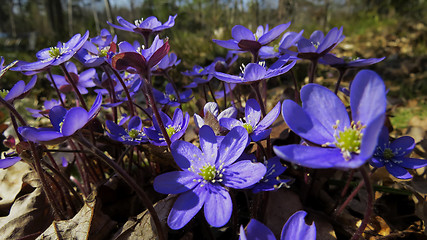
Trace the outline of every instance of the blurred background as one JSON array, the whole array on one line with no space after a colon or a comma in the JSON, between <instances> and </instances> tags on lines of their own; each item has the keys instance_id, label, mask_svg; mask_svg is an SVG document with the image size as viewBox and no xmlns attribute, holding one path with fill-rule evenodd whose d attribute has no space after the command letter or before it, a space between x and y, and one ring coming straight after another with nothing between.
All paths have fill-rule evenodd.
<instances>
[{"instance_id":1,"label":"blurred background","mask_svg":"<svg viewBox=\"0 0 427 240\"><path fill-rule=\"evenodd\" d=\"M413 115L427 116L427 0L234 0L91 0L0 0L0 56L5 56L5 65L16 59L32 62L36 60L35 53L40 49L56 45L57 41L68 41L70 37L77 33L83 34L86 30L90 30L90 37L96 36L103 27L118 35L118 41L142 41L139 35L111 28L106 21L117 24L116 17L121 16L130 22L155 15L161 22L165 22L169 15L178 14L175 26L162 33L162 37L169 37L172 51L176 53L182 61L174 75L175 78L184 78L178 73L192 68L196 64L206 67L216 56L225 56L227 50L213 44L212 39L231 39L231 28L238 23L254 31L258 25L269 24L270 28L282 23L291 22L290 31L305 30L304 35L307 39L314 30L328 31L333 27L343 26L346 39L332 52L339 56L366 58L387 57L384 61L371 67L383 77L390 89L389 95L396 106L406 106L410 105L421 106L417 113L411 113L409 118ZM0 80L1 88L11 87L18 79L29 80L24 76L10 71ZM319 81L326 80L336 81L337 73L329 68L319 67ZM308 64L301 62L295 70L298 79L301 83L305 80ZM347 83L354 76L354 72L347 75ZM249 59L244 59L239 62L248 63Z\"/></svg>"}]
</instances>

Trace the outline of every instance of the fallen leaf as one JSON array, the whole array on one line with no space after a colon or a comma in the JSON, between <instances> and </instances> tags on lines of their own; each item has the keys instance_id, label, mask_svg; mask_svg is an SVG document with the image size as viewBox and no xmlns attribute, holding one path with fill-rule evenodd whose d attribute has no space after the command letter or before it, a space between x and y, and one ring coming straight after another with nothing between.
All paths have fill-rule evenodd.
<instances>
[{"instance_id":1,"label":"fallen leaf","mask_svg":"<svg viewBox=\"0 0 427 240\"><path fill-rule=\"evenodd\" d=\"M58 239L71 239L75 240L100 239L107 239L110 235L111 231L116 227L116 222L112 221L109 217L101 212L101 204L97 204L96 192L93 192L86 200L84 205L80 211L70 220L54 221L37 239L41 240Z\"/></svg>"}]
</instances>

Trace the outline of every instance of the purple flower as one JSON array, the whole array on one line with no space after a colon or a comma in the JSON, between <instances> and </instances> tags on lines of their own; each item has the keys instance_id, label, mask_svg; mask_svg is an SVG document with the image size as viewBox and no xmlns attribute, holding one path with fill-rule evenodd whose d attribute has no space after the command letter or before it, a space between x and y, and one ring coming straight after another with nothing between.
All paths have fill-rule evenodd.
<instances>
[{"instance_id":1,"label":"purple flower","mask_svg":"<svg viewBox=\"0 0 427 240\"><path fill-rule=\"evenodd\" d=\"M15 61L11 63L6 66L4 66L4 60L3 56L0 56L0 78L11 68L19 61L15 60Z\"/></svg>"},{"instance_id":2,"label":"purple flower","mask_svg":"<svg viewBox=\"0 0 427 240\"><path fill-rule=\"evenodd\" d=\"M82 36L79 34L74 35L68 42L64 43L58 42L56 47L52 47L43 49L39 51L36 55L39 61L31 63L22 62L18 63L18 66L13 68L12 71L17 71L30 72L30 74L33 74L51 67L59 65L67 61L72 58L75 54L83 45L86 41L89 35L87 30L84 36Z\"/></svg>"},{"instance_id":3,"label":"purple flower","mask_svg":"<svg viewBox=\"0 0 427 240\"><path fill-rule=\"evenodd\" d=\"M214 227L220 227L224 225L229 221L232 211L232 203L230 195L226 188L242 189L252 185L260 180L264 175L266 170L263 164L259 163L253 163L249 160L243 160L236 162L245 149L248 138L248 134L244 128L238 127L229 132L219 146L213 131L209 126L203 126L200 130L200 145L202 150L190 143L183 141L176 141L171 146L171 152L176 162L182 171L169 172L156 177L153 186L156 191L165 194L180 194L173 206L168 218L168 225L173 229L179 229L186 225L200 210L204 205L204 212L207 222Z\"/></svg>"},{"instance_id":4,"label":"purple flower","mask_svg":"<svg viewBox=\"0 0 427 240\"><path fill-rule=\"evenodd\" d=\"M170 53L172 54L167 55L160 61L158 65L154 67L153 74L160 75L161 75L167 72L174 67L176 67L181 61L181 59L177 59L177 55L174 53Z\"/></svg>"},{"instance_id":5,"label":"purple flower","mask_svg":"<svg viewBox=\"0 0 427 240\"><path fill-rule=\"evenodd\" d=\"M111 60L111 64L115 69L120 70L125 70L131 73L136 73L140 74L145 75L154 67L167 55L170 48L168 41L167 40L165 44L157 35L149 49L135 49L135 47L129 43L124 41L118 44L119 49L119 53L114 55Z\"/></svg>"},{"instance_id":6,"label":"purple flower","mask_svg":"<svg viewBox=\"0 0 427 240\"><path fill-rule=\"evenodd\" d=\"M201 128L204 124L205 126L205 120L203 119L208 118L208 114L212 115L214 119L218 122L219 121L223 118L236 118L237 116L237 109L234 107L230 107L219 113L219 109L217 104L213 102L209 102L205 104L204 108L204 118L202 118L202 117L197 114L194 114L194 122L196 123L196 127Z\"/></svg>"},{"instance_id":7,"label":"purple flower","mask_svg":"<svg viewBox=\"0 0 427 240\"><path fill-rule=\"evenodd\" d=\"M332 54L328 53L319 59L319 63L327 65L329 65L339 70L345 70L351 68L357 68L372 65L381 61L385 59L385 57L379 58L359 59L351 60L343 58L339 58Z\"/></svg>"},{"instance_id":8,"label":"purple flower","mask_svg":"<svg viewBox=\"0 0 427 240\"><path fill-rule=\"evenodd\" d=\"M269 68L265 67L265 62L254 63L250 63L241 67L241 74L238 76L228 74L220 72L215 72L214 75L218 80L224 81L228 83L232 83L247 84L265 79L267 79L281 75L289 71L296 63L296 61L292 61L290 64L286 65L284 64L288 61L281 59L275 63Z\"/></svg>"},{"instance_id":9,"label":"purple flower","mask_svg":"<svg viewBox=\"0 0 427 240\"><path fill-rule=\"evenodd\" d=\"M37 76L36 75L31 78L31 79L27 85L26 85L24 81L21 80L16 83L10 90L0 90L0 97L1 97L5 100L10 103L12 103L17 99L21 99L25 97L35 85L37 80Z\"/></svg>"},{"instance_id":10,"label":"purple flower","mask_svg":"<svg viewBox=\"0 0 427 240\"><path fill-rule=\"evenodd\" d=\"M117 21L121 26L116 25L109 22L107 22L109 25L115 28L126 31L138 33L142 35L147 39L150 35L154 35L166 29L173 27L175 23L175 18L178 16L176 15L172 16L169 16L169 17L168 21L163 24L155 17L151 16L145 19L145 20L142 18L134 21L134 24L131 23L127 21L120 16L117 17Z\"/></svg>"},{"instance_id":11,"label":"purple flower","mask_svg":"<svg viewBox=\"0 0 427 240\"><path fill-rule=\"evenodd\" d=\"M298 53L297 57L305 59L315 60L323 56L334 48L337 44L341 42L346 37L342 34L343 30L342 27L339 29L335 27L329 31L325 37L322 31L317 30L313 32L309 39L303 38L300 39L297 44L298 48Z\"/></svg>"},{"instance_id":12,"label":"purple flower","mask_svg":"<svg viewBox=\"0 0 427 240\"><path fill-rule=\"evenodd\" d=\"M13 166L13 165L21 160L21 157L18 156L17 157L15 152L13 152L9 154L2 154L4 155L0 160L0 169L8 168L9 167Z\"/></svg>"},{"instance_id":13,"label":"purple flower","mask_svg":"<svg viewBox=\"0 0 427 240\"><path fill-rule=\"evenodd\" d=\"M27 108L25 109L28 111L32 114L32 116L36 118L46 116L53 107L62 105L60 100L52 99L53 100L48 100L44 101L43 110L42 110ZM62 98L64 102L65 99L65 95L63 94L61 94L61 98Z\"/></svg>"},{"instance_id":14,"label":"purple flower","mask_svg":"<svg viewBox=\"0 0 427 240\"><path fill-rule=\"evenodd\" d=\"M198 65L193 66L193 69L180 73L186 76L194 77L193 82L186 86L184 87L187 88L196 88L198 85L203 84L208 82L213 78L215 71L215 62L214 62L205 67L205 68Z\"/></svg>"},{"instance_id":15,"label":"purple flower","mask_svg":"<svg viewBox=\"0 0 427 240\"><path fill-rule=\"evenodd\" d=\"M176 141L183 136L188 126L189 120L189 114L187 113L183 114L182 109L176 108L172 119L166 114L161 111L159 111L161 117L165 127L168 135L172 143ZM153 115L153 126L148 128L144 128L144 133L148 136L150 143L151 143L157 146L166 146L167 144L161 130L156 118Z\"/></svg>"},{"instance_id":16,"label":"purple flower","mask_svg":"<svg viewBox=\"0 0 427 240\"><path fill-rule=\"evenodd\" d=\"M142 143L148 142L148 138L142 130L142 123L141 119L137 116L135 116L129 120L127 131L123 129L123 128L116 124L112 121L108 120L106 121L106 125L110 132L107 132L108 136L114 140L121 142L124 144L131 145L138 145Z\"/></svg>"},{"instance_id":17,"label":"purple flower","mask_svg":"<svg viewBox=\"0 0 427 240\"><path fill-rule=\"evenodd\" d=\"M77 131L82 128L90 121L96 116L100 109L102 100L102 95L99 93L92 107L88 112L84 109L80 107L75 107L68 110L61 106L57 106L52 108L49 113L49 117L52 124L53 128L37 128L25 126L17 128L18 130L23 137L28 140L33 142L37 142L45 144L54 144L58 143L62 141L66 138L72 135Z\"/></svg>"},{"instance_id":18,"label":"purple flower","mask_svg":"<svg viewBox=\"0 0 427 240\"><path fill-rule=\"evenodd\" d=\"M102 29L100 35L93 38L86 42L78 52L75 56L85 67L95 67L99 66L107 61L107 56L110 49L110 43L117 43L117 36L113 37L107 29Z\"/></svg>"},{"instance_id":19,"label":"purple flower","mask_svg":"<svg viewBox=\"0 0 427 240\"><path fill-rule=\"evenodd\" d=\"M390 174L397 178L402 179L410 179L412 178L411 174L404 168L415 169L427 166L427 160L422 159L410 158L409 156L413 150L415 146L415 142L413 138L408 136L400 137L391 142L389 140L389 133L387 128L383 127L378 140L378 144L376 148L373 156L370 160L369 163L376 168L385 167Z\"/></svg>"},{"instance_id":20,"label":"purple flower","mask_svg":"<svg viewBox=\"0 0 427 240\"><path fill-rule=\"evenodd\" d=\"M281 235L280 240L316 240L316 228L314 223L311 225L307 225L305 222L305 216L308 214L304 211L298 211L291 216L288 220L283 227ZM271 240L276 240L275 236L271 230L263 224L255 219L251 219L249 223L246 228L246 234L242 225L240 228L240 235L239 240L256 240L260 239Z\"/></svg>"},{"instance_id":21,"label":"purple flower","mask_svg":"<svg viewBox=\"0 0 427 240\"><path fill-rule=\"evenodd\" d=\"M286 32L283 36L279 44L273 47L274 46L263 46L260 50L259 55L261 59L264 59L278 57L281 55L288 54L294 56L298 55L295 52L287 50L290 48L294 46L296 46L296 42L301 39L304 30L303 30L298 33L294 32Z\"/></svg>"},{"instance_id":22,"label":"purple flower","mask_svg":"<svg viewBox=\"0 0 427 240\"><path fill-rule=\"evenodd\" d=\"M346 108L339 98L331 90L316 84L307 84L301 90L302 107L290 100L285 100L282 109L283 118L292 131L307 141L307 145L290 145L274 147L274 151L280 158L302 166L313 168L336 168L341 169L358 168L370 158L374 152L380 131L385 119L386 97L385 85L382 80L375 72L368 70L362 70L356 76L350 87L350 105L352 117L350 121Z\"/></svg>"},{"instance_id":23,"label":"purple flower","mask_svg":"<svg viewBox=\"0 0 427 240\"><path fill-rule=\"evenodd\" d=\"M259 26L256 32L254 33L245 27L240 25L237 25L232 28L232 35L233 39L227 40L219 40L213 39L214 42L222 47L229 49L235 50L248 51L254 54L258 54L259 49L273 41L281 35L289 26L291 22L287 22L289 23L279 25L269 31L268 24L264 30L264 26Z\"/></svg>"},{"instance_id":24,"label":"purple flower","mask_svg":"<svg viewBox=\"0 0 427 240\"><path fill-rule=\"evenodd\" d=\"M161 92L156 89L153 89L153 93L156 101L157 102L163 105L167 105L172 107L176 107L180 105L182 103L186 103L190 101L193 97L191 97L192 93L192 89L188 89L183 92L179 93L180 101L178 101L177 95L171 83L167 83L165 90L165 93Z\"/></svg>"},{"instance_id":25,"label":"purple flower","mask_svg":"<svg viewBox=\"0 0 427 240\"><path fill-rule=\"evenodd\" d=\"M265 165L267 170L266 171L265 176L257 183L251 187L253 193L257 193L263 191L271 191L279 189L282 186L290 181L290 179L280 179L279 177L287 168L281 164L280 159L280 158L276 156L266 161L264 161L264 165Z\"/></svg>"},{"instance_id":26,"label":"purple flower","mask_svg":"<svg viewBox=\"0 0 427 240\"><path fill-rule=\"evenodd\" d=\"M228 51L228 52L225 58L221 57L218 57L214 59L215 71L218 72L227 72L235 61L238 59L238 54L237 56L236 51Z\"/></svg>"},{"instance_id":27,"label":"purple flower","mask_svg":"<svg viewBox=\"0 0 427 240\"><path fill-rule=\"evenodd\" d=\"M257 142L267 138L270 134L272 130L267 128L276 120L280 113L280 102L278 102L274 108L261 120L261 113L260 106L255 99L248 99L246 103L245 110L245 119L244 121L231 118L223 118L219 121L220 125L230 130L237 126L241 126L245 128L252 140L252 141Z\"/></svg>"},{"instance_id":28,"label":"purple flower","mask_svg":"<svg viewBox=\"0 0 427 240\"><path fill-rule=\"evenodd\" d=\"M59 89L61 93L68 93L74 90L72 86L69 82L72 81L76 84L77 88L81 94L87 94L88 92L87 88L96 86L93 80L97 78L96 70L94 68L88 69L84 71L79 74L76 65L72 62L66 62L65 66L70 75L72 79L66 79L66 77L59 75L52 75L53 80ZM46 77L51 83L52 80L49 74L47 74Z\"/></svg>"}]
</instances>

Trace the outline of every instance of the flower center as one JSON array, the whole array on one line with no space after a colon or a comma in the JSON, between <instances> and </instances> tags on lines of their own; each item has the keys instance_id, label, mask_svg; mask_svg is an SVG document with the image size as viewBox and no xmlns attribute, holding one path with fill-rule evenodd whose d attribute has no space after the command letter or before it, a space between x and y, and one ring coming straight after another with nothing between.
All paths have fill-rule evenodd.
<instances>
[{"instance_id":1,"label":"flower center","mask_svg":"<svg viewBox=\"0 0 427 240\"><path fill-rule=\"evenodd\" d=\"M135 129L131 129L128 133L128 134L133 140L134 138L135 140L136 136L137 138L140 132L139 131Z\"/></svg>"},{"instance_id":2,"label":"flower center","mask_svg":"<svg viewBox=\"0 0 427 240\"><path fill-rule=\"evenodd\" d=\"M180 131L181 128L179 127L176 128L172 126L170 126L166 128L167 133L169 137L170 137L179 131Z\"/></svg>"},{"instance_id":3,"label":"flower center","mask_svg":"<svg viewBox=\"0 0 427 240\"><path fill-rule=\"evenodd\" d=\"M197 72L200 74L204 69L205 68L200 68L200 70L199 68Z\"/></svg>"},{"instance_id":4,"label":"flower center","mask_svg":"<svg viewBox=\"0 0 427 240\"><path fill-rule=\"evenodd\" d=\"M6 96L9 92L9 90L3 89L1 90L0 91L0 96L3 98L7 97Z\"/></svg>"},{"instance_id":5,"label":"flower center","mask_svg":"<svg viewBox=\"0 0 427 240\"><path fill-rule=\"evenodd\" d=\"M247 131L249 135L250 134L253 132L253 128L249 123L244 123L243 126Z\"/></svg>"},{"instance_id":6,"label":"flower center","mask_svg":"<svg viewBox=\"0 0 427 240\"><path fill-rule=\"evenodd\" d=\"M109 49L109 47L104 47L106 48L98 49L99 51L98 50L99 54L98 52L99 57L106 57L108 53Z\"/></svg>"},{"instance_id":7,"label":"flower center","mask_svg":"<svg viewBox=\"0 0 427 240\"><path fill-rule=\"evenodd\" d=\"M335 130L334 136L336 141L333 143L336 147L341 149L341 152L345 160L351 160L351 153L355 153L360 154L360 147L363 134L361 130L366 127L359 122L355 123L352 121L349 127L345 127L343 131L337 130L339 124L339 120L337 120L336 125L332 126ZM331 143L327 143L321 146L327 146L331 145Z\"/></svg>"},{"instance_id":8,"label":"flower center","mask_svg":"<svg viewBox=\"0 0 427 240\"><path fill-rule=\"evenodd\" d=\"M60 49L57 47L51 47L49 51L49 54L51 58L59 58L57 57L61 56L61 49Z\"/></svg>"},{"instance_id":9,"label":"flower center","mask_svg":"<svg viewBox=\"0 0 427 240\"><path fill-rule=\"evenodd\" d=\"M390 148L386 148L385 150L384 148L383 155L384 159L390 160L391 159L395 156L395 155L391 149Z\"/></svg>"},{"instance_id":10,"label":"flower center","mask_svg":"<svg viewBox=\"0 0 427 240\"><path fill-rule=\"evenodd\" d=\"M213 180L216 176L216 174L217 170L216 170L215 166L209 165L205 165L205 166L201 168L199 173L197 174L201 176L202 176L203 179L209 181Z\"/></svg>"},{"instance_id":11,"label":"flower center","mask_svg":"<svg viewBox=\"0 0 427 240\"><path fill-rule=\"evenodd\" d=\"M169 94L168 97L170 101L175 101L175 96L173 94Z\"/></svg>"},{"instance_id":12,"label":"flower center","mask_svg":"<svg viewBox=\"0 0 427 240\"><path fill-rule=\"evenodd\" d=\"M145 20L143 18L139 19L138 19L134 21L134 22L137 27Z\"/></svg>"}]
</instances>

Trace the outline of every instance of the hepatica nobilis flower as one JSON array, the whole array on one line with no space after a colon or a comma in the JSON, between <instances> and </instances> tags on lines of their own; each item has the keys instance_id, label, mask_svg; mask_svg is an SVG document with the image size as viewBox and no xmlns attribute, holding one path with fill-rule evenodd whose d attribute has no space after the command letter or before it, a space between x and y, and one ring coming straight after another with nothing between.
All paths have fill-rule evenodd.
<instances>
[{"instance_id":1,"label":"hepatica nobilis flower","mask_svg":"<svg viewBox=\"0 0 427 240\"><path fill-rule=\"evenodd\" d=\"M146 38L153 34L153 35L158 33L166 29L173 27L175 23L175 18L178 16L176 15L172 16L169 16L168 20L164 23L162 24L156 17L152 16L149 17L144 20L143 18L135 20L134 24L127 21L120 16L117 17L117 21L121 26L116 25L109 22L107 22L109 25L115 28L126 31L138 33L142 35Z\"/></svg>"},{"instance_id":2,"label":"hepatica nobilis flower","mask_svg":"<svg viewBox=\"0 0 427 240\"><path fill-rule=\"evenodd\" d=\"M348 115L346 108L339 98L331 90L316 84L307 84L301 90L302 107L291 100L285 100L282 109L283 118L292 131L307 141L307 145L297 145L275 146L274 151L280 158L302 166L313 168L331 168L346 169L359 167L372 157L385 118L386 96L385 86L382 80L375 72L368 70L362 70L356 76L351 85L350 94L351 121Z\"/></svg>"},{"instance_id":3,"label":"hepatica nobilis flower","mask_svg":"<svg viewBox=\"0 0 427 240\"><path fill-rule=\"evenodd\" d=\"M159 112L168 135L172 143L174 142L183 136L188 126L189 120L189 115L186 111L185 116L180 108L176 108L172 120L167 114L160 111ZM166 146L167 144L161 130L159 125L155 116L153 116L153 126L148 128L144 128L144 133L148 136L150 143L151 143L157 146Z\"/></svg>"},{"instance_id":4,"label":"hepatica nobilis flower","mask_svg":"<svg viewBox=\"0 0 427 240\"><path fill-rule=\"evenodd\" d=\"M261 47L266 45L273 41L277 38L290 26L290 22L279 25L270 30L268 28L268 24L264 30L264 27L260 25L255 33L243 26L237 25L232 28L232 35L233 39L227 40L220 40L212 39L215 43L225 48L235 50L247 51L257 55Z\"/></svg>"},{"instance_id":5,"label":"hepatica nobilis flower","mask_svg":"<svg viewBox=\"0 0 427 240\"><path fill-rule=\"evenodd\" d=\"M55 83L59 89L60 92L64 93L68 93L74 90L70 82L71 80L76 84L77 88L81 94L88 94L88 90L85 88L95 87L94 79L97 78L96 70L93 68L88 69L84 71L79 74L76 65L72 62L66 62L65 66L70 75L72 79L68 79L64 76L52 74L53 80L48 73L46 77L50 82L55 81Z\"/></svg>"},{"instance_id":6,"label":"hepatica nobilis flower","mask_svg":"<svg viewBox=\"0 0 427 240\"><path fill-rule=\"evenodd\" d=\"M46 116L53 107L62 105L60 100L52 99L50 100L45 100L43 105L43 109L42 110L36 109L26 108L26 110L32 114L32 116L36 118ZM64 102L65 100L65 95L61 93L61 97Z\"/></svg>"},{"instance_id":7,"label":"hepatica nobilis flower","mask_svg":"<svg viewBox=\"0 0 427 240\"><path fill-rule=\"evenodd\" d=\"M30 63L18 63L17 67L11 69L15 71L20 71L34 73L44 70L52 66L56 66L67 61L72 58L75 54L83 45L86 41L89 35L88 31L82 36L79 34L74 35L67 43L58 42L55 47L45 48L36 53L36 57L38 58L38 61Z\"/></svg>"},{"instance_id":8,"label":"hepatica nobilis flower","mask_svg":"<svg viewBox=\"0 0 427 240\"><path fill-rule=\"evenodd\" d=\"M162 92L156 89L153 89L153 93L156 101L157 102L163 105L167 105L172 107L176 107L178 106L182 103L186 103L190 101L193 97L191 97L192 93L192 89L188 89L180 93L179 94L179 101L177 95L177 94L171 83L168 83L165 88L165 93Z\"/></svg>"},{"instance_id":9,"label":"hepatica nobilis flower","mask_svg":"<svg viewBox=\"0 0 427 240\"><path fill-rule=\"evenodd\" d=\"M260 106L255 99L249 99L246 101L245 112L245 120L239 120L232 118L223 118L219 120L220 125L230 130L237 126L241 126L246 129L252 141L257 142L267 138L270 134L272 130L267 128L276 120L280 113L280 101L261 121L261 113Z\"/></svg>"},{"instance_id":10,"label":"hepatica nobilis flower","mask_svg":"<svg viewBox=\"0 0 427 240\"><path fill-rule=\"evenodd\" d=\"M282 229L280 240L316 240L316 228L314 223L311 225L307 225L305 222L305 216L308 214L304 211L298 211L291 216L285 224ZM266 226L260 222L255 219L251 219L246 228L246 233L242 225L240 228L240 233L239 240L258 240L262 239L269 240L276 240L276 239L272 231Z\"/></svg>"},{"instance_id":11,"label":"hepatica nobilis flower","mask_svg":"<svg viewBox=\"0 0 427 240\"><path fill-rule=\"evenodd\" d=\"M142 143L148 142L148 138L142 130L142 123L141 119L137 116L133 116L129 121L128 125L127 130L123 129L123 128L112 121L108 120L106 121L106 125L110 132L107 132L108 136L114 140L121 142L124 144L131 145L138 145Z\"/></svg>"},{"instance_id":12,"label":"hepatica nobilis flower","mask_svg":"<svg viewBox=\"0 0 427 240\"><path fill-rule=\"evenodd\" d=\"M251 189L253 193L257 193L263 191L271 191L279 189L281 187L287 183L292 179L280 179L279 177L287 168L281 164L280 159L280 158L276 156L272 158L263 162L266 167L266 172L262 179L257 183L252 186Z\"/></svg>"},{"instance_id":13,"label":"hepatica nobilis flower","mask_svg":"<svg viewBox=\"0 0 427 240\"><path fill-rule=\"evenodd\" d=\"M421 159L411 158L409 157L415 146L415 142L413 138L408 136L400 137L391 142L389 140L389 133L387 128L383 127L378 140L378 144L372 158L369 162L372 166L379 168L382 167L386 167L387 171L392 175L397 178L402 179L409 179L413 176L405 169L415 169L427 166L427 160Z\"/></svg>"},{"instance_id":14,"label":"hepatica nobilis flower","mask_svg":"<svg viewBox=\"0 0 427 240\"><path fill-rule=\"evenodd\" d=\"M0 97L1 97L6 101L10 103L12 103L17 99L21 99L25 97L35 85L37 80L37 76L36 75L31 78L31 79L28 84L25 84L25 82L21 80L16 83L10 90L6 90L4 89L0 90Z\"/></svg>"},{"instance_id":15,"label":"hepatica nobilis flower","mask_svg":"<svg viewBox=\"0 0 427 240\"><path fill-rule=\"evenodd\" d=\"M341 34L343 31L342 27L339 29L335 27L329 31L325 37L322 31L317 30L313 32L309 39L302 38L297 42L298 52L297 57L305 59L315 60L323 56L334 48L339 43L344 40L345 36Z\"/></svg>"},{"instance_id":16,"label":"hepatica nobilis flower","mask_svg":"<svg viewBox=\"0 0 427 240\"><path fill-rule=\"evenodd\" d=\"M269 68L265 67L265 62L254 63L250 63L246 65L242 65L241 70L241 74L238 76L228 74L220 72L215 72L214 76L218 79L225 82L230 83L248 84L265 79L267 79L281 75L289 71L296 63L296 61L292 61L292 62L286 65L286 60L281 59L274 64Z\"/></svg>"},{"instance_id":17,"label":"hepatica nobilis flower","mask_svg":"<svg viewBox=\"0 0 427 240\"><path fill-rule=\"evenodd\" d=\"M204 214L206 219L209 224L215 227L220 227L224 225L229 221L232 211L232 200L226 188L244 189L250 186L257 182L264 176L266 169L262 163L254 163L249 160L236 161L241 155L245 149L248 138L247 131L242 127L237 127L228 133L218 147L216 135L209 126L203 126L199 133L201 150L192 144L184 141L176 141L171 146L171 152L176 162L182 171L169 172L158 176L154 181L154 189L158 192L166 194L180 194L174 204L167 220L169 226L173 229L179 229L186 225L200 210L204 205Z\"/></svg>"},{"instance_id":18,"label":"hepatica nobilis flower","mask_svg":"<svg viewBox=\"0 0 427 240\"><path fill-rule=\"evenodd\" d=\"M204 118L195 113L194 116L194 121L196 125L196 127L201 128L204 124L205 126L205 118L214 118L211 120L215 120L217 122L221 120L223 118L235 118L237 115L237 109L234 107L230 107L226 109L220 113L219 112L218 104L214 102L209 102L205 104L204 109ZM208 117L208 114L212 116Z\"/></svg>"},{"instance_id":19,"label":"hepatica nobilis flower","mask_svg":"<svg viewBox=\"0 0 427 240\"><path fill-rule=\"evenodd\" d=\"M100 35L93 38L85 42L85 43L75 56L84 66L89 67L96 67L106 62L108 53L110 49L110 43L117 43L117 36L113 37L107 29L102 29Z\"/></svg>"},{"instance_id":20,"label":"hepatica nobilis flower","mask_svg":"<svg viewBox=\"0 0 427 240\"><path fill-rule=\"evenodd\" d=\"M96 98L94 103L89 112L84 109L80 107L75 107L68 110L60 106L53 107L49 112L49 117L52 124L53 128L37 128L25 126L17 128L18 130L23 137L28 140L33 142L37 142L45 144L54 144L58 143L62 141L66 138L72 135L77 131L82 128L90 121L96 116L100 109L102 101L102 95L98 94L97 98Z\"/></svg>"},{"instance_id":21,"label":"hepatica nobilis flower","mask_svg":"<svg viewBox=\"0 0 427 240\"><path fill-rule=\"evenodd\" d=\"M379 62L385 59L385 57L379 58L359 59L339 58L337 57L333 54L328 53L319 59L319 63L323 64L328 65L339 70L345 70L351 68L357 68L369 66Z\"/></svg>"}]
</instances>

